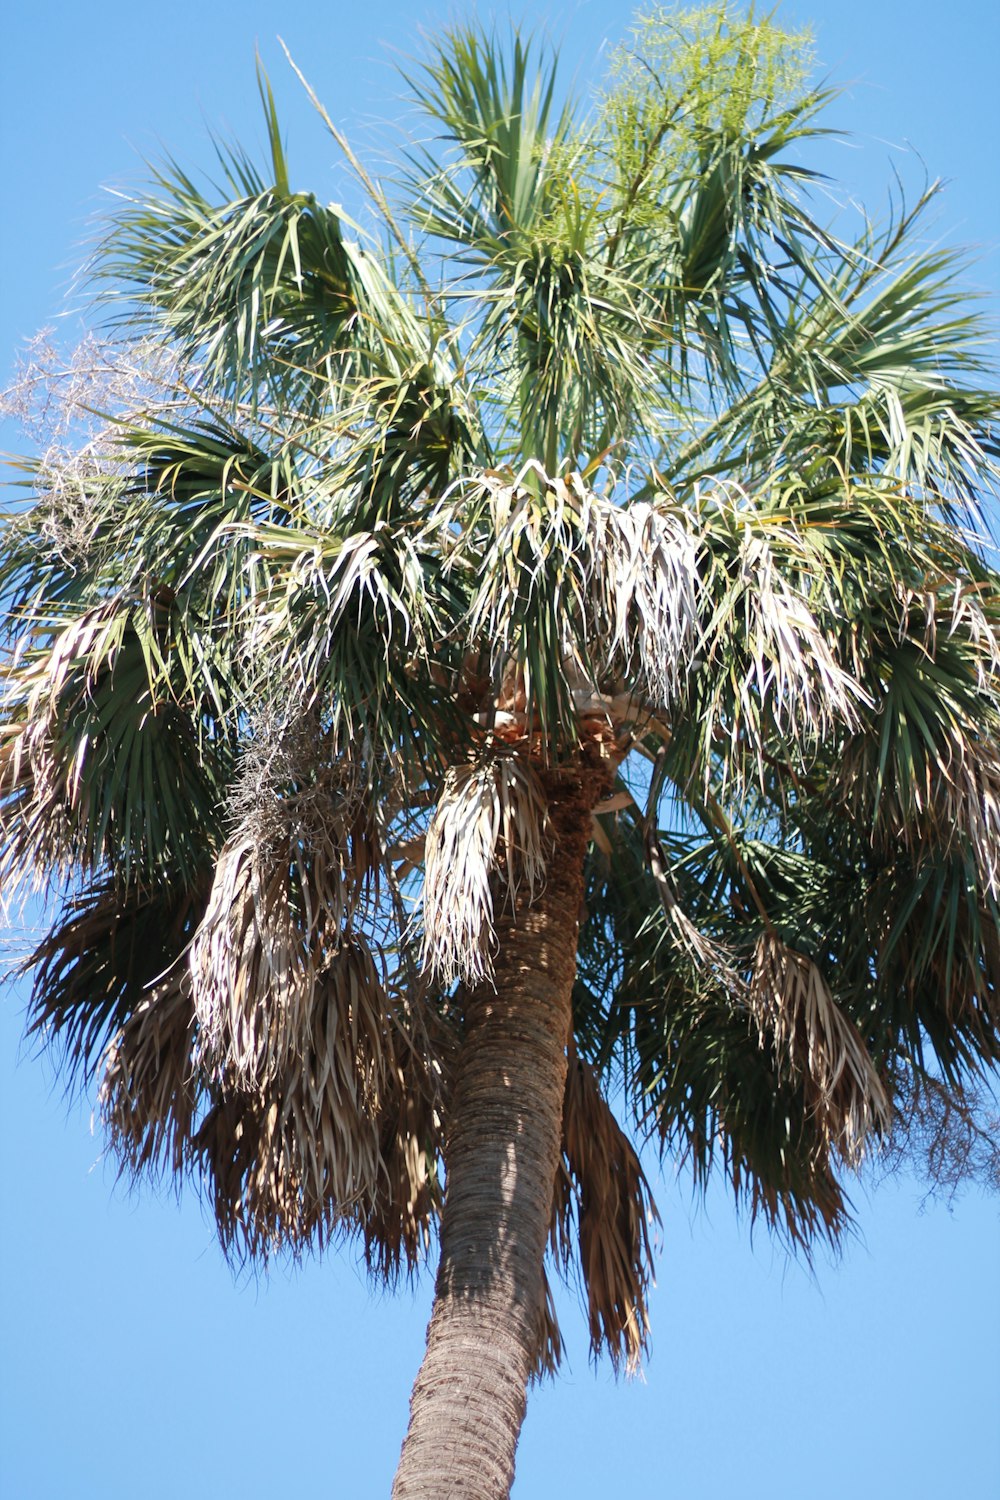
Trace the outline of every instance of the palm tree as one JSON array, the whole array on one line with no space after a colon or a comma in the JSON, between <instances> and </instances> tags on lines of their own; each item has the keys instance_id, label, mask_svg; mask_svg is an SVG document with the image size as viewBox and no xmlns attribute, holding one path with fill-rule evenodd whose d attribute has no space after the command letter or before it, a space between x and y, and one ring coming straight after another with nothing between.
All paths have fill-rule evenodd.
<instances>
[{"instance_id":1,"label":"palm tree","mask_svg":"<svg viewBox=\"0 0 1000 1500\"><path fill-rule=\"evenodd\" d=\"M530 1383L561 1356L544 1263L581 1276L594 1351L633 1366L644 1350L652 1200L633 1144L607 1100L704 1181L719 1167L742 1205L804 1249L848 1224L844 1178L869 1148L936 1104L961 1118L1000 1056L1000 580L975 532L978 500L1000 473L982 318L961 294L961 259L921 240L927 200L845 240L816 219L803 154L830 92L808 87L805 40L718 8L645 17L589 113L558 99L554 64L517 36L449 31L409 83L434 139L406 154L390 196L323 117L365 189L375 228L365 234L338 209L292 188L270 88L260 80L272 156L265 176L242 151L220 149L221 185L201 187L172 162L116 211L94 267L120 321L113 358L140 371L92 443L29 463L33 502L8 510L0 562L8 635L0 774L3 883L60 891L63 904L33 956L32 1031L96 1088L107 1132L126 1172L191 1179L211 1200L224 1250L238 1259L356 1239L374 1276L391 1279L439 1251L436 1298L394 1494L504 1496Z\"/></svg>"}]
</instances>

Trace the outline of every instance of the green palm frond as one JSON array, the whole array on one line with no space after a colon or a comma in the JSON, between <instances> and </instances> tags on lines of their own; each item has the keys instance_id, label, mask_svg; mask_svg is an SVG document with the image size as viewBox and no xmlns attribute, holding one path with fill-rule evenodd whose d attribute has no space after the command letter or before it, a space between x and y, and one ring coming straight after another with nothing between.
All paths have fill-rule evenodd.
<instances>
[{"instance_id":1,"label":"green palm frond","mask_svg":"<svg viewBox=\"0 0 1000 1500\"><path fill-rule=\"evenodd\" d=\"M4 876L11 884L47 868L95 873L106 865L115 869L124 884L152 881L174 872L188 885L196 884L218 835L217 807L229 757L225 743L199 747L200 736L187 699L184 667L197 664L196 653L175 652L170 641L171 601L160 594L132 606L128 600L113 600L64 625L51 647L33 650L12 682L1 771L5 793L15 804L2 818Z\"/></svg>"},{"instance_id":2,"label":"green palm frond","mask_svg":"<svg viewBox=\"0 0 1000 1500\"><path fill-rule=\"evenodd\" d=\"M998 472L994 393L983 384L994 330L982 309L968 298L959 306L949 293L967 265L962 251L926 249L924 221L938 189L931 188L883 229L870 222L853 245L819 240L811 253L800 247L765 334L753 341L759 378L743 387L689 444L663 450L662 472L673 481L737 466L745 476L768 473L778 456L796 464L824 455L848 475L905 484L949 514L978 509L984 490L995 488Z\"/></svg>"},{"instance_id":3,"label":"green palm frond","mask_svg":"<svg viewBox=\"0 0 1000 1500\"><path fill-rule=\"evenodd\" d=\"M739 1202L804 1248L822 1234L834 1239L846 1221L847 1205L836 1178L830 1137L814 1107L812 1076L783 1068L768 1037L762 1036L752 1012L748 985L732 988L735 970L714 971L697 962L664 911L653 878L642 857L640 832L625 821L612 834L612 863L595 862L587 896L589 920L582 937L576 1008L578 1030L592 1030L595 1062L621 1072L641 1125L690 1168L701 1188L719 1163ZM739 886L717 879L710 860L703 873L676 845L671 868L681 906L703 931L726 943L737 962L741 947L748 976L749 944L760 929L758 913L742 908Z\"/></svg>"},{"instance_id":4,"label":"green palm frond","mask_svg":"<svg viewBox=\"0 0 1000 1500\"><path fill-rule=\"evenodd\" d=\"M116 229L96 260L97 275L110 286L109 296L125 302L121 316L170 341L217 400L247 400L255 409L268 400L302 414L323 409L331 382L395 370L414 348L428 343L407 300L391 280L380 258L360 244L359 231L335 206L322 205L313 195L290 192L283 158L274 183L268 183L244 154L219 148L224 181L209 196L174 162L151 172L159 196L128 202L116 218Z\"/></svg>"}]
</instances>

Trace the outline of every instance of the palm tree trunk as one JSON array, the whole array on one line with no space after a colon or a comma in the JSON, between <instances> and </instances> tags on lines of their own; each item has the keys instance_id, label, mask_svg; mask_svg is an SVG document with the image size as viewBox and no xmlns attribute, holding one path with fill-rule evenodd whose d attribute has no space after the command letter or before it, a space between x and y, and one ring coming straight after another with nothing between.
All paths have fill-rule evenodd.
<instances>
[{"instance_id":1,"label":"palm tree trunk","mask_svg":"<svg viewBox=\"0 0 1000 1500\"><path fill-rule=\"evenodd\" d=\"M586 771L549 780L550 817L556 842L543 893L529 907L523 898L499 922L494 984L476 989L467 1005L465 1036L457 1065L447 1136L447 1183L441 1235L441 1257L426 1354L411 1396L411 1418L393 1491L396 1500L503 1500L513 1481L515 1449L525 1413L527 1384L538 1357L544 1293L543 1261L559 1155L577 941L590 813L606 774Z\"/></svg>"}]
</instances>

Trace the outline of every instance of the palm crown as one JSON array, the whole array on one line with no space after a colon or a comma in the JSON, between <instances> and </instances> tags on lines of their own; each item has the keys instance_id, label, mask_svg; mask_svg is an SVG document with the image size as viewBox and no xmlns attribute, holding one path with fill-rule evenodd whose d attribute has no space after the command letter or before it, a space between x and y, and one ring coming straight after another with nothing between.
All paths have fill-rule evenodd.
<instances>
[{"instance_id":1,"label":"palm crown","mask_svg":"<svg viewBox=\"0 0 1000 1500\"><path fill-rule=\"evenodd\" d=\"M828 93L807 88L801 39L718 12L647 18L590 113L559 103L554 70L525 43L456 29L410 81L434 140L408 153L390 199L352 157L379 229L368 238L338 209L292 189L268 85L269 176L238 150L220 152L222 183L203 189L173 164L119 209L95 263L127 331L160 351L154 385L113 416L96 451L31 466L36 501L8 515L0 567L11 645L0 765L4 881L57 880L66 904L34 956L33 1022L98 1089L109 1135L127 1169L188 1175L206 1186L226 1249L254 1255L356 1233L379 1274L418 1264L433 1241L476 1011L549 893L562 892L577 957L550 1235L556 1263L581 1262L594 1345L634 1360L645 1338L649 1197L635 1151L606 1103L607 1088L703 1181L716 1160L750 1208L804 1244L845 1224L843 1174L924 1088L955 1099L1000 1056L1000 582L972 531L978 498L998 475L982 318L957 293L955 255L922 247L925 201L848 243L815 219L802 157ZM555 1362L559 1332L542 1309L533 1360Z\"/></svg>"}]
</instances>

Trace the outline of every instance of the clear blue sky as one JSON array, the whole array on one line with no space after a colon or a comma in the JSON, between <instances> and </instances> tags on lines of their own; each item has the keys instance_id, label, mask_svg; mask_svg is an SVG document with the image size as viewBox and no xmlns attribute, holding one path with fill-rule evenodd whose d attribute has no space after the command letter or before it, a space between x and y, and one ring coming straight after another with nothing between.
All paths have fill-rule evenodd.
<instances>
[{"instance_id":1,"label":"clear blue sky","mask_svg":"<svg viewBox=\"0 0 1000 1500\"><path fill-rule=\"evenodd\" d=\"M351 1257L331 1257L259 1282L231 1276L197 1202L118 1188L89 1126L90 1100L69 1108L44 1064L18 1056L23 994L0 1001L0 1350L0 1492L5 1500L247 1500L283 1492L361 1500L387 1495L422 1347L430 1284L396 1296L370 1291ZM930 1500L1000 1496L1000 1223L996 1203L968 1193L953 1211L920 1208L921 1186L907 1179L856 1198L860 1234L837 1265L821 1258L813 1278L735 1220L721 1193L697 1211L669 1174L657 1192L665 1227L652 1312L655 1350L645 1380L619 1386L587 1366L585 1327L569 1296L563 1313L571 1366L558 1382L533 1393L519 1458L516 1500L642 1494L701 1500L737 1493L744 1500ZM275 37L281 34L333 114L361 144L390 141L399 110L390 53L415 50L418 26L431 29L469 7L384 0L377 6L218 0L143 7L104 0L91 7L23 0L6 17L0 84L3 204L0 244L0 385L19 341L57 317L103 184L125 183L162 143L186 163L210 163L205 125L259 140L252 53L258 42L282 103L296 184L335 199L345 190L327 140L283 62ZM875 209L894 167L913 190L927 174L952 180L937 216L939 238L979 245L978 287L995 292L1000 281L1000 128L994 81L1000 29L992 0L941 6L909 0L789 0L781 17L814 24L822 70L848 86L830 121L853 132L852 144L826 147L823 165ZM615 0L570 0L535 12L562 44L567 68L586 87L604 42L618 40L632 8Z\"/></svg>"}]
</instances>

